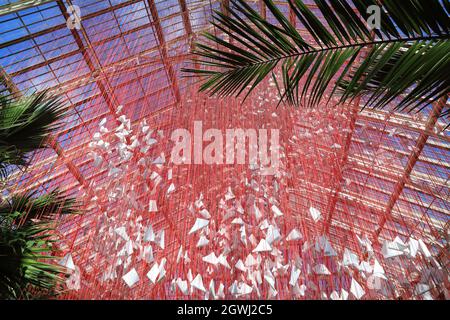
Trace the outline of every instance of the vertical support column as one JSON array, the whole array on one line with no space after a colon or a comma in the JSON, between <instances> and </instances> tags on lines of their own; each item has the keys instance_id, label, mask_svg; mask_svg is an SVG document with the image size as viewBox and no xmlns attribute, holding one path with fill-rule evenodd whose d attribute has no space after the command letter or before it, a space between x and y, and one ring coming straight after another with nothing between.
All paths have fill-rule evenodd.
<instances>
[{"instance_id":1,"label":"vertical support column","mask_svg":"<svg viewBox=\"0 0 450 320\"><path fill-rule=\"evenodd\" d=\"M226 16L228 17L230 14L230 1L228 0L222 0L221 3L220 11ZM228 38L231 44L234 44L235 42L236 41L232 38ZM217 44L217 49L219 49L219 44Z\"/></svg>"},{"instance_id":2,"label":"vertical support column","mask_svg":"<svg viewBox=\"0 0 450 320\"><path fill-rule=\"evenodd\" d=\"M290 4L288 4L289 6L289 20L293 26L296 26L296 16L294 11Z\"/></svg>"},{"instance_id":3,"label":"vertical support column","mask_svg":"<svg viewBox=\"0 0 450 320\"><path fill-rule=\"evenodd\" d=\"M221 12L227 16L229 15L230 1L228 0L222 0L221 3Z\"/></svg>"},{"instance_id":4,"label":"vertical support column","mask_svg":"<svg viewBox=\"0 0 450 320\"><path fill-rule=\"evenodd\" d=\"M49 139L49 144L54 150L58 156L66 165L69 171L81 185L84 188L90 193L91 191L89 187L89 184L82 174L78 167L69 159L67 159L63 150L58 142L54 136L50 136Z\"/></svg>"},{"instance_id":5,"label":"vertical support column","mask_svg":"<svg viewBox=\"0 0 450 320\"><path fill-rule=\"evenodd\" d=\"M259 2L260 6L260 10L261 16L263 19L266 19L266 8L265 4L263 0L260 0Z\"/></svg>"},{"instance_id":6,"label":"vertical support column","mask_svg":"<svg viewBox=\"0 0 450 320\"><path fill-rule=\"evenodd\" d=\"M11 94L14 99L20 99L22 96L22 94L7 72L0 66L0 77L3 79L7 89L9 90Z\"/></svg>"},{"instance_id":7,"label":"vertical support column","mask_svg":"<svg viewBox=\"0 0 450 320\"><path fill-rule=\"evenodd\" d=\"M179 103L181 99L181 95L179 89L178 82L175 75L175 72L172 66L168 61L168 56L165 39L156 6L153 0L147 0L152 18L154 27L159 43L159 48L162 60L164 65L170 82L172 86L174 95L177 103Z\"/></svg>"},{"instance_id":8,"label":"vertical support column","mask_svg":"<svg viewBox=\"0 0 450 320\"><path fill-rule=\"evenodd\" d=\"M192 52L195 46L194 37L195 36L192 30L192 26L190 21L188 8L186 2L186 0L178 0L181 10L182 17L185 30L187 35L187 39L189 44L189 48ZM194 64L196 69L200 68L199 67L198 63L196 61Z\"/></svg>"},{"instance_id":9,"label":"vertical support column","mask_svg":"<svg viewBox=\"0 0 450 320\"><path fill-rule=\"evenodd\" d=\"M429 136L428 132L432 131L445 105L447 100L447 95L435 103L426 123L425 129L420 135L417 141L415 146L411 152L408 159L405 169L401 177L395 186L392 194L388 202L384 215L380 221L378 229L374 233L373 237L376 242L379 235L383 229L387 219L391 217L392 209L393 209L403 190L405 185L408 181L411 173L416 163L417 162L424 147L425 146Z\"/></svg>"},{"instance_id":10,"label":"vertical support column","mask_svg":"<svg viewBox=\"0 0 450 320\"><path fill-rule=\"evenodd\" d=\"M192 35L192 27L190 21L188 9L185 0L178 0L181 9L181 13L183 21L184 26L187 34L190 36Z\"/></svg>"},{"instance_id":11,"label":"vertical support column","mask_svg":"<svg viewBox=\"0 0 450 320\"><path fill-rule=\"evenodd\" d=\"M71 29L71 33L74 38L77 45L85 61L88 66L91 73L94 73L96 70L95 66L85 47L81 38L77 31L75 29ZM97 80L96 83L112 114L114 115L116 111L116 106L118 105L118 101L117 101L112 93L112 89L110 88L111 94L109 94L101 80ZM67 22L69 16L67 10L62 0L57 0L57 4L63 15ZM85 39L93 52L94 50L87 37L85 35ZM104 74L100 64L100 61L96 61L99 66L100 73ZM67 0L68 5L72 5L72 1ZM84 34L86 34L82 25L81 27Z\"/></svg>"}]
</instances>

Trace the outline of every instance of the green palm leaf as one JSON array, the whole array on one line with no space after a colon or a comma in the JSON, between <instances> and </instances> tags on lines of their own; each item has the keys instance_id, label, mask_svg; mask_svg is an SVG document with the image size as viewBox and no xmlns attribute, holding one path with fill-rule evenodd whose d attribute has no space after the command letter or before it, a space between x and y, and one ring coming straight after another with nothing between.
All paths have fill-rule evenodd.
<instances>
[{"instance_id":1,"label":"green palm leaf","mask_svg":"<svg viewBox=\"0 0 450 320\"><path fill-rule=\"evenodd\" d=\"M58 250L56 232L51 221L61 214L78 214L78 205L74 199L65 197L58 189L49 193L39 196L34 193L13 196L9 199L3 201L0 206L0 299L13 299L36 298L37 294L42 295L53 295L57 292L65 277L68 271L55 263L55 254Z\"/></svg>"},{"instance_id":2,"label":"green palm leaf","mask_svg":"<svg viewBox=\"0 0 450 320\"><path fill-rule=\"evenodd\" d=\"M309 106L317 105L327 92L340 95L340 102L351 100L364 94L367 98L365 106L383 108L391 102L396 101L398 110L413 111L435 101L449 93L448 69L450 71L450 25L448 1L406 0L354 0L314 1L324 19L320 19L302 0L289 0L289 5L304 32L300 32L283 14L271 0L263 1L277 23L269 23L244 0L232 0L228 16L216 10L212 24L222 33L217 35L204 33L204 41L198 43L194 52L197 57L194 62L201 66L196 69L188 68L182 69L187 75L199 77L201 82L200 91L221 96L239 95L246 91L246 97L270 74L273 78L279 91L280 101L295 105L303 104ZM382 6L380 28L371 30L366 22L369 17L366 9L372 5Z\"/></svg>"},{"instance_id":3,"label":"green palm leaf","mask_svg":"<svg viewBox=\"0 0 450 320\"><path fill-rule=\"evenodd\" d=\"M56 259L51 255L55 252L54 243L55 241L50 234L53 230L48 223L35 223L14 229L2 227L0 238L0 299L22 299L27 297L27 293L32 287L48 292L52 290L63 281L66 270L61 266L50 263L44 262L49 259Z\"/></svg>"},{"instance_id":4,"label":"green palm leaf","mask_svg":"<svg viewBox=\"0 0 450 320\"><path fill-rule=\"evenodd\" d=\"M49 220L57 218L60 215L67 215L79 213L79 205L73 198L67 197L64 193L57 189L56 189L48 193L38 196L36 192L31 192L23 194L16 194L4 200L0 205L0 219L11 219L15 221L21 220L21 225L33 219L42 220Z\"/></svg>"},{"instance_id":5,"label":"green palm leaf","mask_svg":"<svg viewBox=\"0 0 450 320\"><path fill-rule=\"evenodd\" d=\"M7 175L7 168L12 165L19 166L23 166L29 164L29 156L30 152L40 148L46 147L47 139L51 132L59 128L61 124L60 120L67 115L67 110L58 98L48 96L45 91L31 96L22 98L17 100L6 97L0 97L0 176L4 179Z\"/></svg>"},{"instance_id":6,"label":"green palm leaf","mask_svg":"<svg viewBox=\"0 0 450 320\"><path fill-rule=\"evenodd\" d=\"M25 299L51 296L58 293L68 271L55 263L58 237L51 220L57 219L60 215L75 214L79 212L79 204L73 199L56 189L46 194L41 195L36 192L12 195L3 200L0 204L0 299ZM36 149L47 147L47 141L51 133L61 125L60 120L67 115L67 110L57 98L47 96L45 92L22 98L20 93L15 95L19 99L14 99L4 96L0 96L0 176L6 179L10 166L24 166L29 164L29 154ZM5 78L0 77L0 83L7 85Z\"/></svg>"}]
</instances>

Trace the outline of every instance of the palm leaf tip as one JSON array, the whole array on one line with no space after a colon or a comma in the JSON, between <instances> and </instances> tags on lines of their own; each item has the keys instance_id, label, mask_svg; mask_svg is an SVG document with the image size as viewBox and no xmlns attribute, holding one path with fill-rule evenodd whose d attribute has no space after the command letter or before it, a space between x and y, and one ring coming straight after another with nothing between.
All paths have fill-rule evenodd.
<instances>
[{"instance_id":1,"label":"palm leaf tip","mask_svg":"<svg viewBox=\"0 0 450 320\"><path fill-rule=\"evenodd\" d=\"M185 68L183 72L201 78L200 91L223 96L240 95L248 88L249 92L255 89L266 76L275 75L281 102L291 104L317 105L328 91L340 97L342 102L363 95L367 95L368 107L383 108L393 101L400 101L396 109L411 112L441 98L449 92L448 72L450 59L449 55L450 21L445 2L421 0L384 0L382 4L380 29L371 30L366 22L369 17L366 9L371 5L380 5L379 1L371 0L332 1L314 0L317 10L313 11L301 0L288 0L289 6L302 28L302 33L279 9L271 0L263 1L276 22L268 22L244 0L231 0L229 14L216 12L212 24L221 32L217 35L206 33L194 51L198 68ZM320 12L322 18L318 18L316 11Z\"/></svg>"},{"instance_id":2,"label":"palm leaf tip","mask_svg":"<svg viewBox=\"0 0 450 320\"><path fill-rule=\"evenodd\" d=\"M74 198L66 196L64 192L60 191L58 188L48 193L42 195L38 195L34 192L13 195L4 201L0 206L0 217L11 217L16 220L29 221L33 219L44 220L48 220L53 219L61 215L75 215L81 213L80 203Z\"/></svg>"}]
</instances>

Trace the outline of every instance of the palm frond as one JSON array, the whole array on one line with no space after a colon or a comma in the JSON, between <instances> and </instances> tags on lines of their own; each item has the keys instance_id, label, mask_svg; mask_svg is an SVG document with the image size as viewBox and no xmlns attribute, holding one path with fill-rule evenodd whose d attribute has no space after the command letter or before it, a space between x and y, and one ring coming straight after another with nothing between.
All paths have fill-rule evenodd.
<instances>
[{"instance_id":1,"label":"palm frond","mask_svg":"<svg viewBox=\"0 0 450 320\"><path fill-rule=\"evenodd\" d=\"M383 108L392 101L398 101L397 109L411 111L429 104L447 94L449 90L448 74L450 57L450 22L447 1L409 0L357 0L313 1L324 18L320 19L302 0L289 0L289 5L304 32L300 32L283 14L271 0L263 1L277 23L268 22L244 0L232 0L228 16L216 10L212 24L222 33L215 35L206 32L202 42L197 44L194 52L197 58L193 61L201 67L182 69L187 75L199 77L202 82L199 90L220 96L239 95L246 92L246 97L268 76L273 76L280 95L280 103L285 102L296 105L303 104L309 106L317 105L327 92L340 95L340 102L367 94L367 107ZM371 30L366 22L369 17L367 8L373 5L382 7L380 29Z\"/></svg>"},{"instance_id":2,"label":"palm frond","mask_svg":"<svg viewBox=\"0 0 450 320\"><path fill-rule=\"evenodd\" d=\"M57 189L49 193L39 196L34 193L29 193L21 195L15 195L3 201L0 206L0 299L36 298L36 294L52 295L57 293L59 287L65 278L67 270L59 265L55 264L58 238L52 222L58 215L76 214L80 212L78 203L73 198L67 197ZM30 295L33 290L34 294Z\"/></svg>"},{"instance_id":3,"label":"palm frond","mask_svg":"<svg viewBox=\"0 0 450 320\"><path fill-rule=\"evenodd\" d=\"M63 282L66 271L62 266L49 262L49 260L55 260L54 254L56 249L54 246L55 241L52 236L53 228L47 223L42 222L23 226L14 229L2 227L0 231L0 299L22 299L27 297L27 293L32 288L42 290L48 294L56 289Z\"/></svg>"},{"instance_id":4,"label":"palm frond","mask_svg":"<svg viewBox=\"0 0 450 320\"><path fill-rule=\"evenodd\" d=\"M23 194L15 194L3 201L0 205L0 219L9 219L14 221L18 221L22 224L32 220L49 220L54 219L60 215L69 215L77 214L80 212L79 203L74 198L68 197L58 189L56 189L48 193L38 196L35 191Z\"/></svg>"},{"instance_id":5,"label":"palm frond","mask_svg":"<svg viewBox=\"0 0 450 320\"><path fill-rule=\"evenodd\" d=\"M385 45L378 45L372 50L371 55L368 59L369 63L364 68L365 73L353 73L353 77L350 81L344 80L339 83L343 91L343 99L354 97L362 93L369 97L364 105L381 108L400 97L401 92L407 94L397 103L395 109L410 112L425 106L448 94L450 85L449 77L443 77L450 69L450 40L432 40L430 41L419 41L409 44L394 43Z\"/></svg>"},{"instance_id":6,"label":"palm frond","mask_svg":"<svg viewBox=\"0 0 450 320\"><path fill-rule=\"evenodd\" d=\"M29 160L28 154L32 151L46 146L47 139L51 132L59 128L61 124L61 119L66 116L67 110L58 98L48 96L46 92L42 92L34 95L16 100L8 97L2 97L0 100L0 176L5 178L7 174L7 167L11 165L22 166L28 164Z\"/></svg>"}]
</instances>

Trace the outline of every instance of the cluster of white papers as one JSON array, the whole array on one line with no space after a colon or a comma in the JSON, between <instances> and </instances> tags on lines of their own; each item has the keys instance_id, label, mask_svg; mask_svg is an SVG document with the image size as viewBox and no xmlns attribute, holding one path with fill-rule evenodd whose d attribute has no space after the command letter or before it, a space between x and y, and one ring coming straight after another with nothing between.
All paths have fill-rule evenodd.
<instances>
[{"instance_id":1,"label":"cluster of white papers","mask_svg":"<svg viewBox=\"0 0 450 320\"><path fill-rule=\"evenodd\" d=\"M400 237L382 241L381 250L376 251L371 236L358 234L339 240L335 235L322 233L327 214L322 205L307 203L300 212L291 213L290 202L282 197L286 180L292 178L283 166L287 156L297 156L295 149L288 151L281 146L281 167L271 179L265 179L258 165L251 164L247 171L230 179L230 185L215 189L213 197L208 190L193 196L194 186L177 184L177 169L170 167L163 150L157 149L164 133L152 130L145 120L133 126L127 116L121 115L112 123L102 120L90 144L89 154L96 170L104 172L110 179L100 186L91 185L92 192L87 195L90 204L97 207L100 213L96 218L93 254L104 257L107 262L100 279L104 282L120 281L132 290L139 286L159 286L168 280L174 292L190 297L210 299L235 298L286 298L286 289L292 297L302 297L338 300L371 298L381 294L391 299L397 294L390 283L405 279L393 279L389 270L406 270L398 259L425 259L440 268L425 242L412 236L404 242ZM180 225L186 226L173 232L150 220L161 221L171 215L165 207L183 191L189 202L178 208L183 214ZM425 299L432 297L427 290L436 274L422 268L420 281L415 287L416 295ZM80 272L68 253L59 263L74 273L68 285L75 289L80 287ZM315 130L300 132L288 140L291 145L298 145L300 140L333 132L336 128L326 127ZM329 145L335 154L341 152L342 144L335 142ZM273 96L257 99L261 105L272 102ZM261 115L263 107L253 113ZM277 112L273 112L271 118L278 118ZM295 168L304 174L303 168Z\"/></svg>"}]
</instances>

